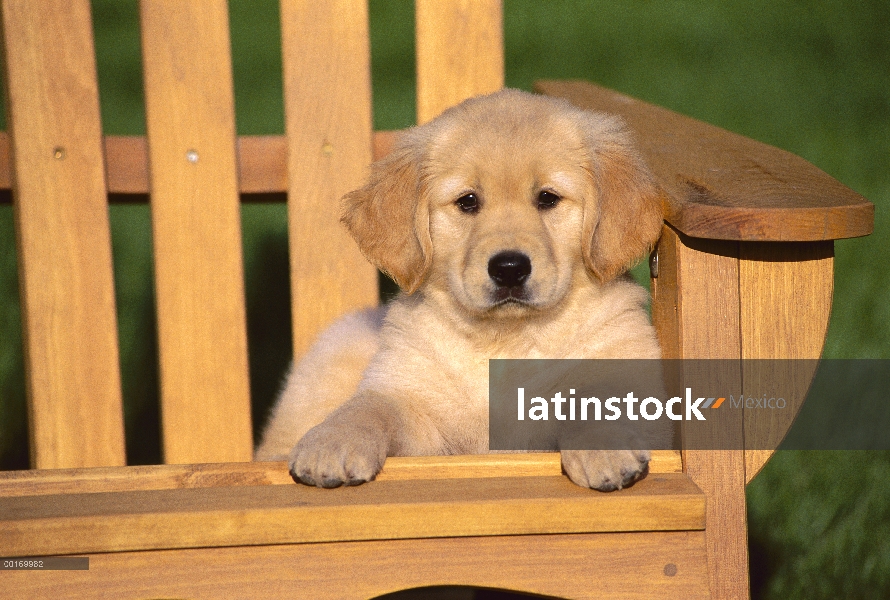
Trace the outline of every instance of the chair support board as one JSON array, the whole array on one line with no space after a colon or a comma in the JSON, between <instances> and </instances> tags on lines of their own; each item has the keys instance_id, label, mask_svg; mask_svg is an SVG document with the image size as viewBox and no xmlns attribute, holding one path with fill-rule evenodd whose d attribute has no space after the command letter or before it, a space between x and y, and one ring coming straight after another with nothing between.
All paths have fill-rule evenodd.
<instances>
[{"instance_id":1,"label":"chair support board","mask_svg":"<svg viewBox=\"0 0 890 600\"><path fill-rule=\"evenodd\" d=\"M217 548L114 553L90 556L90 571L4 572L5 583L27 598L93 598L100 592L114 598L179 597L243 597L246 592L261 598L287 598L302 597L363 600L407 588L435 585L466 585L512 590L558 597L599 599L605 596L618 600L696 600L709 598L702 531L658 532L443 538Z\"/></svg>"}]
</instances>

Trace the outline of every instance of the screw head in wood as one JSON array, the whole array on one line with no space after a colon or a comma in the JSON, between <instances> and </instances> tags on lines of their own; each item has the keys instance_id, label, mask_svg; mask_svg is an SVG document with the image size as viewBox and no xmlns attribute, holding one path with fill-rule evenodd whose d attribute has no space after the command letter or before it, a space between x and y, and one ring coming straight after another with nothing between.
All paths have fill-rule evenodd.
<instances>
[{"instance_id":1,"label":"screw head in wood","mask_svg":"<svg viewBox=\"0 0 890 600\"><path fill-rule=\"evenodd\" d=\"M53 155L54 159L59 160L63 160L66 156L66 152L64 148L60 146L53 148Z\"/></svg>"}]
</instances>

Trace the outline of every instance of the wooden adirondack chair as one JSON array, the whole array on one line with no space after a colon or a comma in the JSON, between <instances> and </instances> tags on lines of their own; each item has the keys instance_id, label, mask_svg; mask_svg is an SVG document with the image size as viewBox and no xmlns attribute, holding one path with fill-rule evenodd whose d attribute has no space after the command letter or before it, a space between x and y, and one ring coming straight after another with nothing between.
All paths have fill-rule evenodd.
<instances>
[{"instance_id":1,"label":"wooden adirondack chair","mask_svg":"<svg viewBox=\"0 0 890 600\"><path fill-rule=\"evenodd\" d=\"M13 597L368 597L406 588L448 584L500 588L567 597L665 598L748 597L745 485L769 458L768 450L656 452L647 478L627 490L606 494L580 489L561 476L558 454L389 459L379 480L359 487L325 491L292 484L284 463L252 463L238 193L288 192L295 355L303 352L315 334L341 312L377 302L377 278L337 223L337 198L360 183L370 160L385 153L392 134L372 131L366 2L359 0L281 0L287 136L236 138L226 2L142 0L141 14L147 121L146 138L102 137L88 0L2 0L2 34L9 102L9 155L0 154L0 179L11 175L23 298L32 470L0 473L0 556L89 555L89 571L4 572L0 587ZM779 150L583 82L542 82L537 91L624 115L671 200L653 282L653 314L667 357L704 358L819 357L825 336L832 295L833 240L870 233L874 206L808 163ZM107 205L108 193L150 193L154 237L165 465L126 467ZM417 0L418 120L425 121L464 98L503 86L501 8L498 0Z\"/></svg>"}]
</instances>

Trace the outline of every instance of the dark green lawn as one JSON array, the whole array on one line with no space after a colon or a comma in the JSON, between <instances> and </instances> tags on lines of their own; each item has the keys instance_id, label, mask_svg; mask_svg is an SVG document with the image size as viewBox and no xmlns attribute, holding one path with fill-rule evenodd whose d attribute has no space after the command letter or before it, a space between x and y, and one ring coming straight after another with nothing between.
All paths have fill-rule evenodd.
<instances>
[{"instance_id":1,"label":"dark green lawn","mask_svg":"<svg viewBox=\"0 0 890 600\"><path fill-rule=\"evenodd\" d=\"M505 0L507 85L527 89L539 78L577 78L590 80L780 147L802 156L876 203L876 232L870 237L836 243L835 298L825 357L890 357L890 300L886 263L890 258L890 4L885 0L743 1L642 0L578 1ZM871 452L781 452L748 488L752 579L754 598L889 598L890 587L890 454ZM148 211L144 206L114 206L112 220L130 461L151 462L159 459L157 436L140 433L157 429L156 357ZM285 207L254 204L243 209L254 418L259 428L290 355ZM231 9L238 131L244 135L283 132L277 2L268 0L231 0ZM105 132L112 134L144 133L137 14L135 0L93 0ZM27 464L22 359L11 208L0 205L0 466L23 469ZM372 0L375 125L379 129L407 128L414 120L412 2L404 0Z\"/></svg>"}]
</instances>

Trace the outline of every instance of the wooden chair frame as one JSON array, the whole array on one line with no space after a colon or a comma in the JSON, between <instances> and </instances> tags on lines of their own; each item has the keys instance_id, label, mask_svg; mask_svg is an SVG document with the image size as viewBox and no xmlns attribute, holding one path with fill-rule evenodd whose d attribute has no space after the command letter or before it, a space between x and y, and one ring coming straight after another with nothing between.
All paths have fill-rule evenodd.
<instances>
[{"instance_id":1,"label":"wooden chair frame","mask_svg":"<svg viewBox=\"0 0 890 600\"><path fill-rule=\"evenodd\" d=\"M102 137L88 0L1 0L0 7L10 134L0 138L0 187L13 189L23 307L32 470L0 473L0 556L90 555L90 571L5 572L3 587L21 597L162 596L365 597L428 584L476 585L571 597L670 598L748 598L745 486L770 456L768 450L656 452L649 477L629 489L605 495L577 488L561 475L558 455L391 458L377 481L357 488L322 490L293 485L282 463L252 463L239 211L239 194L288 194L295 354L301 355L317 332L342 312L377 302L377 277L337 223L337 198L360 184L370 159L386 154L394 134L372 131L366 2L359 0L281 0L287 134L282 137L236 137L226 2L141 0L141 20L147 120L146 138ZM653 283L653 316L667 358L811 358L820 356L832 300L833 240L871 233L874 206L796 156L585 82L539 82L538 91L625 116L670 200ZM107 202L121 194L151 196L158 310L164 465L126 467ZM424 122L461 99L503 87L501 8L499 0L417 0L418 120Z\"/></svg>"}]
</instances>

